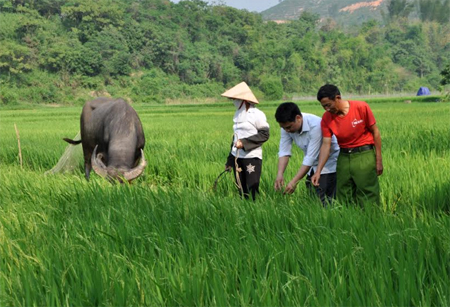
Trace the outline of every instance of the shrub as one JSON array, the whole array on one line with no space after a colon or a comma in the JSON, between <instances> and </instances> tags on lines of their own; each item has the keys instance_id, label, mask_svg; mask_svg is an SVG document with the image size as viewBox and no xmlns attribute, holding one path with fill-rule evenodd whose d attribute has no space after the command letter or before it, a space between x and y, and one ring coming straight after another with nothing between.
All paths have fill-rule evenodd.
<instances>
[{"instance_id":1,"label":"shrub","mask_svg":"<svg viewBox=\"0 0 450 307\"><path fill-rule=\"evenodd\" d=\"M0 105L14 105L18 104L19 100L18 99L19 96L17 92L17 88L14 87L2 86L0 88Z\"/></svg>"},{"instance_id":2,"label":"shrub","mask_svg":"<svg viewBox=\"0 0 450 307\"><path fill-rule=\"evenodd\" d=\"M283 86L281 81L279 77L263 77L260 82L259 88L262 90L266 99L275 100L281 99L283 95Z\"/></svg>"}]
</instances>

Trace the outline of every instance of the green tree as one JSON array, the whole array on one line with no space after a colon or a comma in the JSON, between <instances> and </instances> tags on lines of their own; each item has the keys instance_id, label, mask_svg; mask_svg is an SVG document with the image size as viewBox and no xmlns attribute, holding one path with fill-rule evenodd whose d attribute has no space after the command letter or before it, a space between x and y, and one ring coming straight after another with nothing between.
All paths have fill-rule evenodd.
<instances>
[{"instance_id":1,"label":"green tree","mask_svg":"<svg viewBox=\"0 0 450 307\"><path fill-rule=\"evenodd\" d=\"M130 59L131 56L128 50L128 47L125 39L121 33L117 28L111 26L100 32L87 42L84 47L89 50L89 54L98 54L100 58L101 68L101 73L107 75L126 75L131 72Z\"/></svg>"},{"instance_id":2,"label":"green tree","mask_svg":"<svg viewBox=\"0 0 450 307\"><path fill-rule=\"evenodd\" d=\"M283 94L283 86L281 81L279 77L273 76L263 76L261 79L260 85L259 86L262 91L263 92L266 99L277 100L282 98Z\"/></svg>"},{"instance_id":3,"label":"green tree","mask_svg":"<svg viewBox=\"0 0 450 307\"><path fill-rule=\"evenodd\" d=\"M27 47L16 43L11 41L3 41L0 45L0 72L9 76L21 74L32 70L32 65L30 64L31 54L31 50Z\"/></svg>"},{"instance_id":4,"label":"green tree","mask_svg":"<svg viewBox=\"0 0 450 307\"><path fill-rule=\"evenodd\" d=\"M440 81L440 84L444 86L448 84L450 84L450 64L448 64L441 72L440 74L442 77ZM450 90L446 90L448 91L443 95L445 95L444 99L448 101L449 99L450 101Z\"/></svg>"},{"instance_id":5,"label":"green tree","mask_svg":"<svg viewBox=\"0 0 450 307\"><path fill-rule=\"evenodd\" d=\"M450 64L448 64L445 69L441 71L440 76L441 74L442 78L440 82L443 86L444 85L450 84Z\"/></svg>"},{"instance_id":6,"label":"green tree","mask_svg":"<svg viewBox=\"0 0 450 307\"><path fill-rule=\"evenodd\" d=\"M448 23L450 20L450 0L418 0L419 11L419 15L422 21L435 21L441 23Z\"/></svg>"},{"instance_id":7,"label":"green tree","mask_svg":"<svg viewBox=\"0 0 450 307\"><path fill-rule=\"evenodd\" d=\"M387 22L395 21L399 18L408 18L411 13L414 9L414 3L411 2L407 0L390 0L387 4L387 15L386 17L383 11L383 14L387 20Z\"/></svg>"},{"instance_id":8,"label":"green tree","mask_svg":"<svg viewBox=\"0 0 450 307\"><path fill-rule=\"evenodd\" d=\"M69 3L61 8L61 15L63 22L69 30L70 29L76 32L83 43L87 41L105 28L111 26L120 28L124 24L123 15L123 11L117 2L110 0L100 0L96 1L84 0L77 0L74 2Z\"/></svg>"}]
</instances>

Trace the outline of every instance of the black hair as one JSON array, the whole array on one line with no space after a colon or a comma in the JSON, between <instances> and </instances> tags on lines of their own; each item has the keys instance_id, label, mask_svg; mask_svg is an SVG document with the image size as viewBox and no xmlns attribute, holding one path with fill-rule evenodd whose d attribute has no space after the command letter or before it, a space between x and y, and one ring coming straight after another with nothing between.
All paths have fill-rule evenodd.
<instances>
[{"instance_id":1,"label":"black hair","mask_svg":"<svg viewBox=\"0 0 450 307\"><path fill-rule=\"evenodd\" d=\"M297 115L303 116L299 108L295 103L291 102L284 102L278 106L275 114L275 118L278 123L282 123L293 122L295 121Z\"/></svg>"},{"instance_id":2,"label":"black hair","mask_svg":"<svg viewBox=\"0 0 450 307\"><path fill-rule=\"evenodd\" d=\"M324 98L330 98L328 99L333 100L335 99L337 95L341 95L339 90L337 86L330 84L326 84L320 88L317 94L317 99L319 102Z\"/></svg>"}]
</instances>

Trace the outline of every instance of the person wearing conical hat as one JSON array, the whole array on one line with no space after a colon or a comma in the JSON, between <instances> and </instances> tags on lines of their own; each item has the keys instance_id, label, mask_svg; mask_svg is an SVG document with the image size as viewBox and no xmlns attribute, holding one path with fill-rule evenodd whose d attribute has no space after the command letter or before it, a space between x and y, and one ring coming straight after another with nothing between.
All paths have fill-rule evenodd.
<instances>
[{"instance_id":1,"label":"person wearing conical hat","mask_svg":"<svg viewBox=\"0 0 450 307\"><path fill-rule=\"evenodd\" d=\"M250 193L254 201L259 190L262 165L262 144L269 139L269 126L265 114L255 107L258 101L251 90L245 82L242 82L220 95L231 99L236 109L233 119L233 125L234 135L229 155L225 165L225 169L239 174L235 178L240 190L241 196L248 198Z\"/></svg>"}]
</instances>

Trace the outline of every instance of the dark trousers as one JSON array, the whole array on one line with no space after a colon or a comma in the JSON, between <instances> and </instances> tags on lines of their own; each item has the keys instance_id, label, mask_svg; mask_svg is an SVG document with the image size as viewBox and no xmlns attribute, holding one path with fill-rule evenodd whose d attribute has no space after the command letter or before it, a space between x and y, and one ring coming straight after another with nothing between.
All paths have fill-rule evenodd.
<instances>
[{"instance_id":1,"label":"dark trousers","mask_svg":"<svg viewBox=\"0 0 450 307\"><path fill-rule=\"evenodd\" d=\"M244 159L239 157L237 160L238 167L242 170L239 173L239 177L242 187L242 192L239 187L239 194L247 199L249 196L250 192L253 200L255 200L256 193L259 193L259 188L262 166L262 160L257 158L250 158ZM235 176L236 184L239 185L236 179L236 170L235 163L233 163L233 169Z\"/></svg>"},{"instance_id":2,"label":"dark trousers","mask_svg":"<svg viewBox=\"0 0 450 307\"><path fill-rule=\"evenodd\" d=\"M315 194L319 197L321 201L324 206L328 205L332 203L336 196L336 190L337 176L336 172L327 174L321 174L319 181L319 186L317 187L313 185L310 178L314 175L314 171L312 170L310 175L307 175L306 182L306 186L311 193L311 194Z\"/></svg>"}]
</instances>

